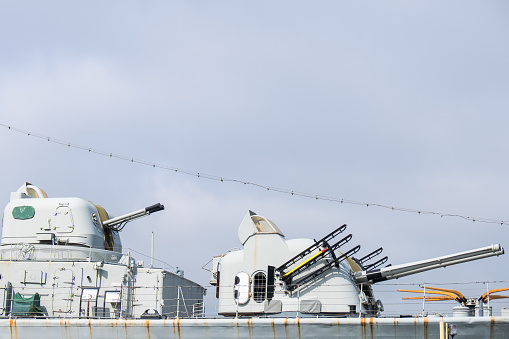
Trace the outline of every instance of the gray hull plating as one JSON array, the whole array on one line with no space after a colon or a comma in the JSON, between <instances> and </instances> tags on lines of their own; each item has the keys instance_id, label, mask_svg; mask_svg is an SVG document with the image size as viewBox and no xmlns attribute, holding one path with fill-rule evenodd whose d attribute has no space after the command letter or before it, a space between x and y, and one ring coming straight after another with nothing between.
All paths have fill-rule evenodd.
<instances>
[{"instance_id":1,"label":"gray hull plating","mask_svg":"<svg viewBox=\"0 0 509 339\"><path fill-rule=\"evenodd\" d=\"M447 324L456 324L458 333L454 338L506 338L509 331L509 317L472 317L388 318L278 318L272 319L264 318L236 319L186 319L146 320L52 319L0 319L0 338L6 338L105 338L109 339L132 338L177 338L181 339L192 338L440 338Z\"/></svg>"}]
</instances>

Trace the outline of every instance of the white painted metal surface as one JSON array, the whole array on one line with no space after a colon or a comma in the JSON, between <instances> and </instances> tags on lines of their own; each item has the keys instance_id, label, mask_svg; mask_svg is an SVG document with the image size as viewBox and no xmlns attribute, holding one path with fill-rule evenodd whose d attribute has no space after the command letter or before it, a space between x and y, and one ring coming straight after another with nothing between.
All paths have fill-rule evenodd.
<instances>
[{"instance_id":1,"label":"white painted metal surface","mask_svg":"<svg viewBox=\"0 0 509 339\"><path fill-rule=\"evenodd\" d=\"M180 319L158 320L142 320L52 319L0 319L0 334L2 338L22 339L45 338L79 339L90 338L124 339L129 338L170 338L179 339L202 338L334 338L348 339L369 338L401 338L432 339L440 337L440 330L450 324L456 325L458 334L455 338L473 338L477 339L506 338L509 331L509 317L474 317L386 318L284 318L266 319L260 318L238 319Z\"/></svg>"}]
</instances>

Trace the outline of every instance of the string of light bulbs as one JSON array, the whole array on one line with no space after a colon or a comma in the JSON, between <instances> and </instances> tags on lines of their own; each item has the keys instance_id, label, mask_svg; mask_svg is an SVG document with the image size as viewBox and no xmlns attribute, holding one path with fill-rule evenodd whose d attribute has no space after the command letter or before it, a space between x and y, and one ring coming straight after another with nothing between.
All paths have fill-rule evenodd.
<instances>
[{"instance_id":1,"label":"string of light bulbs","mask_svg":"<svg viewBox=\"0 0 509 339\"><path fill-rule=\"evenodd\" d=\"M306 198L317 200L328 201L342 204L359 205L363 205L367 207L376 207L395 211L413 213L427 215L434 215L442 217L450 217L463 219L475 222L505 225L509 223L508 221L493 219L467 216L451 213L447 213L400 207L389 205L352 200L309 193L299 191L290 189L269 186L258 183L238 179L234 179L180 168L152 162L110 152L88 147L42 135L0 123L0 125L10 130L48 141L57 144L63 145L69 148L79 149L103 156L113 158L151 167L215 181L235 183L252 186L270 191Z\"/></svg>"}]
</instances>

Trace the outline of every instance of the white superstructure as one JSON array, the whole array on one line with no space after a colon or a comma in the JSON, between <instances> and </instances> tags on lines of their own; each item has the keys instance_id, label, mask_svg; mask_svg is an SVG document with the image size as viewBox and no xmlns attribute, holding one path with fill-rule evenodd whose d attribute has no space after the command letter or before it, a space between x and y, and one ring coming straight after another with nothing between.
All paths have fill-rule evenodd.
<instances>
[{"instance_id":1,"label":"white superstructure","mask_svg":"<svg viewBox=\"0 0 509 339\"><path fill-rule=\"evenodd\" d=\"M0 248L0 290L0 304L2 315L14 317L25 316L74 318L150 318L203 316L203 300L204 288L178 274L159 268L145 267L128 253L123 255L119 232L125 223L165 208L159 204L112 219L102 207L80 198L48 198L45 192L36 186L26 183L18 191L11 193L11 200L4 209L2 240ZM17 303L36 295L40 301L34 310L24 312Z\"/></svg>"}]
</instances>

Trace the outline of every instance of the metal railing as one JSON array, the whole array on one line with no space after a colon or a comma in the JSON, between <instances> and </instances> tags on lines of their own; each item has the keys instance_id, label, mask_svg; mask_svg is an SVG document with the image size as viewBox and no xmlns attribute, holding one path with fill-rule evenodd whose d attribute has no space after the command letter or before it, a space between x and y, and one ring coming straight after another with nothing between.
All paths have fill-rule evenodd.
<instances>
[{"instance_id":1,"label":"metal railing","mask_svg":"<svg viewBox=\"0 0 509 339\"><path fill-rule=\"evenodd\" d=\"M103 261L106 263L118 263L123 255L120 253L110 251L102 249L90 248L75 246L49 245L25 244L17 244L15 245L3 245L0 249L0 260L7 261L26 261L30 260L45 261Z\"/></svg>"},{"instance_id":2,"label":"metal railing","mask_svg":"<svg viewBox=\"0 0 509 339\"><path fill-rule=\"evenodd\" d=\"M89 300L83 299L81 286L73 286L66 289L58 289L44 288L17 283L9 287L0 287L0 316L11 317L29 316L51 318L123 318L136 319L145 317L154 318L191 318L214 317L218 316L218 301L212 293L204 298L198 295L202 287L192 286L168 286L163 288L163 297L159 299L155 298L154 287L132 287L124 286L120 289L122 294L130 296L132 303L128 304L121 298L118 303L106 301L104 289L100 289L98 295ZM459 305L456 301L424 301L425 309L423 313L423 300L402 300L409 295L396 291L401 288L411 288L416 289L425 284L411 283L407 284L381 284L375 287L375 298L383 300L385 311L377 315L381 317L422 316L434 315L453 316L453 308ZM488 282L452 283L433 284L428 282L425 286L437 286L459 290L467 296L472 297L477 297L485 292L489 284L489 289L501 288L509 286L509 281L492 281ZM292 314L280 315L276 314L264 315L262 307L259 316L266 316L275 317L292 315L296 317L309 316L320 317L325 316L329 317L334 315L328 314L303 314L298 306L304 300L309 299L297 293L290 297L286 296L283 292L277 291L273 299L280 300L284 303L293 303L295 308ZM40 310L36 309L32 314L17 315L13 313L14 307L14 296L17 291L21 297L28 298L38 293L40 300ZM349 305L351 297L338 294L331 297L328 291L317 291L313 291L313 296L318 300L326 300L329 306ZM490 300L491 315L499 315L501 307L509 307L507 299ZM221 297L222 302L234 303L234 285L224 288ZM148 309L155 309L159 310L157 314L144 313ZM194 297L184 291L196 289ZM368 303L375 303L374 299L367 298ZM264 304L249 300L254 305L260 305ZM356 316L368 316L363 308L363 313ZM7 290L11 291L9 296Z\"/></svg>"}]
</instances>

